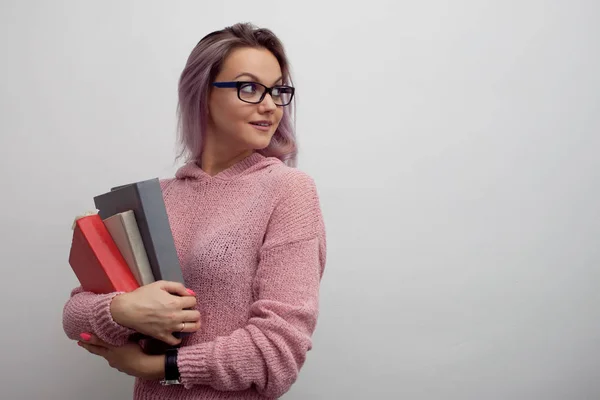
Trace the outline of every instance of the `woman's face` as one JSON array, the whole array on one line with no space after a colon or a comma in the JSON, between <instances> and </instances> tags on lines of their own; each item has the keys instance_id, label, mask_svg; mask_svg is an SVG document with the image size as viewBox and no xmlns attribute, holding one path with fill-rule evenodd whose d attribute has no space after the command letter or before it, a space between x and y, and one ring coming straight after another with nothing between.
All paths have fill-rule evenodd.
<instances>
[{"instance_id":1,"label":"woman's face","mask_svg":"<svg viewBox=\"0 0 600 400\"><path fill-rule=\"evenodd\" d=\"M250 104L239 99L237 88L219 88L212 86L209 96L209 116L207 138L219 150L240 152L267 148L281 120L283 113L282 106L276 106L268 93L259 104ZM214 81L219 82L244 81L258 82L268 87L278 84L282 84L282 72L278 61L270 51L262 48L241 48L233 50L225 60L221 70ZM251 94L252 87L245 89Z\"/></svg>"}]
</instances>

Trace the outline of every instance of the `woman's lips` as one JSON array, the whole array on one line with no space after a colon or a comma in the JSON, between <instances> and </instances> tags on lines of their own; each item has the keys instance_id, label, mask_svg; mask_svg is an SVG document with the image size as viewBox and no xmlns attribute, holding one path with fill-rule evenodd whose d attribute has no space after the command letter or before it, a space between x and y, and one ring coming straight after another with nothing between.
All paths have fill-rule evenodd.
<instances>
[{"instance_id":1,"label":"woman's lips","mask_svg":"<svg viewBox=\"0 0 600 400\"><path fill-rule=\"evenodd\" d=\"M273 124L269 121L252 121L254 122L250 122L250 124L260 131L269 131L272 125Z\"/></svg>"}]
</instances>

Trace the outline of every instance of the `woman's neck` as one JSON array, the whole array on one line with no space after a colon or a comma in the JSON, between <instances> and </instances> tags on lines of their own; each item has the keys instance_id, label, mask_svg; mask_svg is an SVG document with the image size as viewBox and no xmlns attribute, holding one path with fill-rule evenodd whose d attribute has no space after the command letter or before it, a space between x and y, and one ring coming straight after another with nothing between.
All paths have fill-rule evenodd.
<instances>
[{"instance_id":1,"label":"woman's neck","mask_svg":"<svg viewBox=\"0 0 600 400\"><path fill-rule=\"evenodd\" d=\"M200 164L199 166L207 175L214 176L248 157L254 153L254 150L246 149L242 151L234 151L222 149L220 152L214 147L207 144L204 149L200 159Z\"/></svg>"},{"instance_id":2,"label":"woman's neck","mask_svg":"<svg viewBox=\"0 0 600 400\"><path fill-rule=\"evenodd\" d=\"M199 166L207 175L214 176L253 154L255 150L242 147L226 140L218 140L218 138L225 138L226 135L217 133L213 124L209 122L208 128L205 136L205 140L202 154L199 161Z\"/></svg>"}]
</instances>

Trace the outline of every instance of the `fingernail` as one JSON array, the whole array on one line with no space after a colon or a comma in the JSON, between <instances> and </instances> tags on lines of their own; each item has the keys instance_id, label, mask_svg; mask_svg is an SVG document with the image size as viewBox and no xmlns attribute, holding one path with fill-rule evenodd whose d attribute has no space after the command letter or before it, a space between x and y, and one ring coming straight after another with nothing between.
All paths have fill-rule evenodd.
<instances>
[{"instance_id":1,"label":"fingernail","mask_svg":"<svg viewBox=\"0 0 600 400\"><path fill-rule=\"evenodd\" d=\"M81 333L80 336L83 340L87 342L88 341L91 339L91 335L87 333Z\"/></svg>"},{"instance_id":2,"label":"fingernail","mask_svg":"<svg viewBox=\"0 0 600 400\"><path fill-rule=\"evenodd\" d=\"M77 341L78 346L82 347L84 345L82 343L78 341L78 343Z\"/></svg>"},{"instance_id":3,"label":"fingernail","mask_svg":"<svg viewBox=\"0 0 600 400\"><path fill-rule=\"evenodd\" d=\"M193 296L195 296L195 292L193 290L189 289L187 289L188 293Z\"/></svg>"}]
</instances>

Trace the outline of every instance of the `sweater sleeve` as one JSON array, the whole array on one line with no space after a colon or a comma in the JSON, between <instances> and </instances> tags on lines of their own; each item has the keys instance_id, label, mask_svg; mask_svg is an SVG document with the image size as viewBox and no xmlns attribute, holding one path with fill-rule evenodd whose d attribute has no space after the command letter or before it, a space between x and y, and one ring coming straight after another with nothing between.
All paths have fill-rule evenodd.
<instances>
[{"instance_id":1,"label":"sweater sleeve","mask_svg":"<svg viewBox=\"0 0 600 400\"><path fill-rule=\"evenodd\" d=\"M94 334L107 343L118 346L126 343L130 336L136 331L118 324L113 320L110 310L110 306L112 299L121 292L115 292L107 294L97 294L85 291L79 286L73 290L63 309L63 328L68 338L75 340L80 340L80 334L86 332Z\"/></svg>"},{"instance_id":2,"label":"sweater sleeve","mask_svg":"<svg viewBox=\"0 0 600 400\"><path fill-rule=\"evenodd\" d=\"M319 301L319 288L325 265L326 251L325 229L314 182L308 175L296 172L288 183L284 194L274 210L268 225L253 286L255 302L251 305L249 319L246 325L227 336L218 337L212 341L179 348L178 365L183 385L187 388L197 385L208 385L220 391L240 391L253 387L264 396L275 398L282 396L294 383L312 345L311 337L316 327Z\"/></svg>"}]
</instances>

